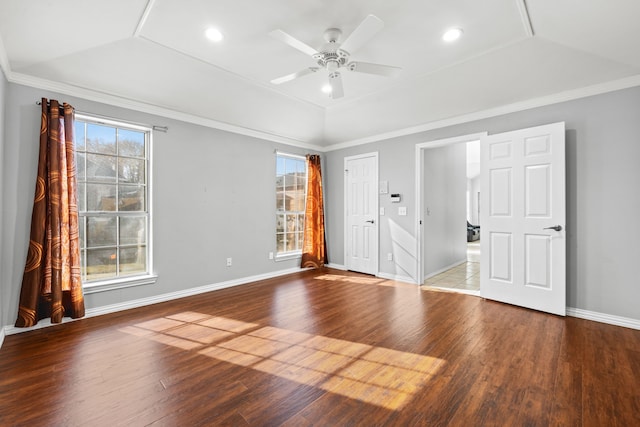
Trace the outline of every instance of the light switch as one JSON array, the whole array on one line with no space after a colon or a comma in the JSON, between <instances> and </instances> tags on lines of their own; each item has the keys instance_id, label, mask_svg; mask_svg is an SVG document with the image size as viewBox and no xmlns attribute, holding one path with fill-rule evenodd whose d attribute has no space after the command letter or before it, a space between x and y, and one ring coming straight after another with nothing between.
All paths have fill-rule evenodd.
<instances>
[{"instance_id":1,"label":"light switch","mask_svg":"<svg viewBox=\"0 0 640 427\"><path fill-rule=\"evenodd\" d=\"M407 208L405 207L398 207L398 215L402 216L406 216L407 214Z\"/></svg>"},{"instance_id":2,"label":"light switch","mask_svg":"<svg viewBox=\"0 0 640 427\"><path fill-rule=\"evenodd\" d=\"M385 209L384 207L380 207L379 214L380 216L384 216L385 214Z\"/></svg>"}]
</instances>

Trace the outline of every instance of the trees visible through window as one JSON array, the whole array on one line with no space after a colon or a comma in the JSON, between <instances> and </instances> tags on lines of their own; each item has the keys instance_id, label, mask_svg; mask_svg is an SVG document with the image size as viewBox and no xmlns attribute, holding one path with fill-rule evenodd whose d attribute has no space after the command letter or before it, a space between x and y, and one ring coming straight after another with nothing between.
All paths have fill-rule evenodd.
<instances>
[{"instance_id":1,"label":"trees visible through window","mask_svg":"<svg viewBox=\"0 0 640 427\"><path fill-rule=\"evenodd\" d=\"M104 281L149 274L149 234L150 222L149 199L149 181L148 177L150 130L146 128L98 119L86 116L76 115L74 131L78 185L78 202L82 273L82 278L85 285Z\"/></svg>"},{"instance_id":2,"label":"trees visible through window","mask_svg":"<svg viewBox=\"0 0 640 427\"><path fill-rule=\"evenodd\" d=\"M276 157L276 244L278 256L301 254L303 239L307 171L305 158L278 153Z\"/></svg>"}]
</instances>

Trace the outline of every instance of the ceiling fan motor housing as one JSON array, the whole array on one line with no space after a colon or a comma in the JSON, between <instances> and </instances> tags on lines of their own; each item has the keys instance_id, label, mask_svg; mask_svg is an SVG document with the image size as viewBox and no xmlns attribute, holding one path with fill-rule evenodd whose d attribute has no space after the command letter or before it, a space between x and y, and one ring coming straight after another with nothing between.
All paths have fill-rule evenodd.
<instances>
[{"instance_id":1,"label":"ceiling fan motor housing","mask_svg":"<svg viewBox=\"0 0 640 427\"><path fill-rule=\"evenodd\" d=\"M334 28L330 28L325 31L324 36L326 42L313 57L321 67L325 68L329 71L332 72L345 65L349 57L349 53L343 50L339 49L340 45L338 41L342 33L340 29Z\"/></svg>"}]
</instances>

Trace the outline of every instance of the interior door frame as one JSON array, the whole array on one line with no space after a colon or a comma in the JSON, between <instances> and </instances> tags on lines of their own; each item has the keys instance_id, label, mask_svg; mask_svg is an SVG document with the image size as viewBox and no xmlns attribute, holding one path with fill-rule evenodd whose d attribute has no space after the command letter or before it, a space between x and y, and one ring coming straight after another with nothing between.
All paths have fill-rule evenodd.
<instances>
[{"instance_id":1,"label":"interior door frame","mask_svg":"<svg viewBox=\"0 0 640 427\"><path fill-rule=\"evenodd\" d=\"M348 211L347 207L349 202L349 196L347 175L347 165L348 161L361 159L371 157L375 158L375 166L374 170L375 178L375 203L376 221L374 225L375 243L374 273L377 277L379 273L379 224L380 220L379 213L379 153L377 152L372 152L349 156L345 156L343 164L344 168L343 183L344 181L344 193L343 207L344 215L343 219L344 227L344 246L343 250L344 258L344 265L347 270L349 269L348 248L349 241L348 236Z\"/></svg>"},{"instance_id":2,"label":"interior door frame","mask_svg":"<svg viewBox=\"0 0 640 427\"><path fill-rule=\"evenodd\" d=\"M424 263L422 258L424 250L424 234L422 231L422 224L424 220L424 204L423 191L424 169L424 150L436 148L459 143L464 143L478 141L482 138L487 136L488 132L481 132L425 142L416 144L415 149L415 201L416 199L415 212L416 223L415 225L416 247L416 276L415 278L416 284L421 285L423 281L424 269Z\"/></svg>"}]
</instances>

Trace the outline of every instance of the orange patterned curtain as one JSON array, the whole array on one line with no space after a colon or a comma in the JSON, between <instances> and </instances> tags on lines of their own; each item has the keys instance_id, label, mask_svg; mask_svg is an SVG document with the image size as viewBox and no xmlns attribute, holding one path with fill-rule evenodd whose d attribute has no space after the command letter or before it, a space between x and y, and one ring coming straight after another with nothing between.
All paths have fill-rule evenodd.
<instances>
[{"instance_id":1,"label":"orange patterned curtain","mask_svg":"<svg viewBox=\"0 0 640 427\"><path fill-rule=\"evenodd\" d=\"M325 233L324 224L323 192L322 187L321 162L319 155L306 155L308 177L307 178L307 189L303 243L301 266L304 268L319 268L324 266L327 260Z\"/></svg>"},{"instance_id":2,"label":"orange patterned curtain","mask_svg":"<svg viewBox=\"0 0 640 427\"><path fill-rule=\"evenodd\" d=\"M74 108L65 102L61 110L58 101L43 98L40 134L40 143L38 169L30 235L30 240L20 297L18 317L15 326L20 327L34 326L40 319L50 317L52 323L59 323L65 315L74 318L84 317L84 301L81 281L76 176L74 155L73 132Z\"/></svg>"}]
</instances>

